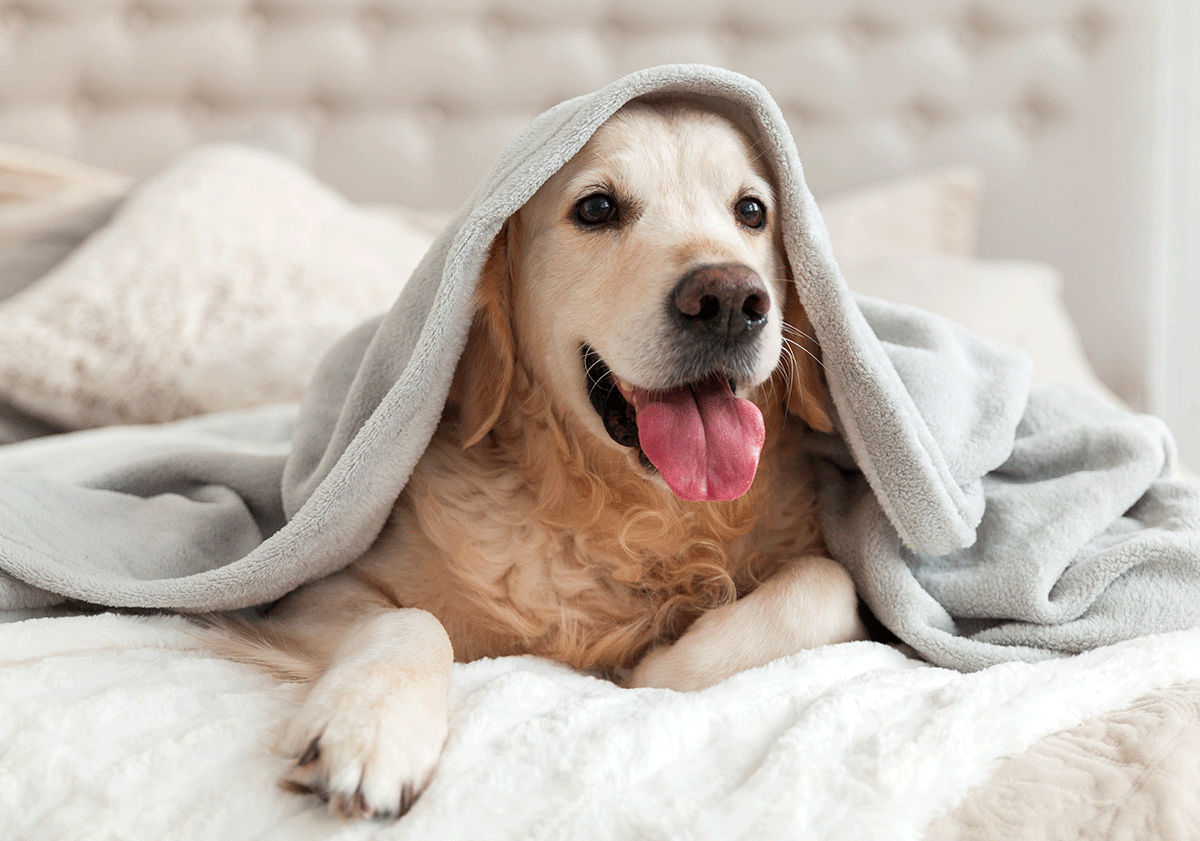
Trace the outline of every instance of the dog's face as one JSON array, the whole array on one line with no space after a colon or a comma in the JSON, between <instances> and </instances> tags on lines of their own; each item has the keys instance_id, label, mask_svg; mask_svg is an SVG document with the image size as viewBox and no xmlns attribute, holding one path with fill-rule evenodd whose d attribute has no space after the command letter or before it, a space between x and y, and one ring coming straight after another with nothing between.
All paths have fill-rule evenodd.
<instances>
[{"instance_id":1,"label":"dog's face","mask_svg":"<svg viewBox=\"0 0 1200 841\"><path fill-rule=\"evenodd\" d=\"M765 381L779 360L785 272L772 183L741 133L725 120L699 110L629 105L602 126L580 153L552 178L517 215L522 237L521 277L528 280L514 290L518 317L529 317L518 332L537 348L550 351L545 374L562 377L564 392L583 399L579 365L564 365L567 356L589 347L622 384L662 392L722 371L744 389ZM697 305L706 294L715 308L712 318ZM687 281L707 269L705 279Z\"/></svg>"},{"instance_id":2,"label":"dog's face","mask_svg":"<svg viewBox=\"0 0 1200 841\"><path fill-rule=\"evenodd\" d=\"M784 259L775 192L770 174L744 134L726 119L693 106L632 103L621 110L505 225L485 272L480 302L493 313L476 321L477 330L488 331L482 356L517 355L535 380L549 389L559 410L612 447L630 454L632 467L652 476L657 471L677 495L689 499L730 499L745 492L753 478L764 435L761 413L745 396L768 381L779 366L786 333L801 325L787 325L784 312L800 313ZM787 384L811 391L819 376L793 357L806 382ZM492 365L487 376L494 382L504 378Z\"/></svg>"}]
</instances>

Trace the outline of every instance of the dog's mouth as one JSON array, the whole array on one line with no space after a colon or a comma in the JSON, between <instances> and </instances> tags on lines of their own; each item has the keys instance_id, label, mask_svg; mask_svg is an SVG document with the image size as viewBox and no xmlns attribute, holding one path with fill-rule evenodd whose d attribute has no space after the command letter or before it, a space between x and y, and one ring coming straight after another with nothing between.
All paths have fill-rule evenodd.
<instances>
[{"instance_id":1,"label":"dog's mouth","mask_svg":"<svg viewBox=\"0 0 1200 841\"><path fill-rule=\"evenodd\" d=\"M642 463L656 469L673 492L682 499L694 501L732 500L744 494L752 484L765 438L764 420L758 408L749 400L735 396L736 383L723 372L716 371L706 377L668 390L652 391L634 386L619 379L594 349L585 344L582 353L589 398L610 437L619 445L637 449Z\"/></svg>"}]
</instances>

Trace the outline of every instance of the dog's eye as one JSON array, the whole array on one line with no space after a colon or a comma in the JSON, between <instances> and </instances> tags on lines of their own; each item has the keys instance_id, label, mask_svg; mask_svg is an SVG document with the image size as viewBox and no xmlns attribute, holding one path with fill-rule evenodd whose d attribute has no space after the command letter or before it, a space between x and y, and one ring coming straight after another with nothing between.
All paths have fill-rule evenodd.
<instances>
[{"instance_id":1,"label":"dog's eye","mask_svg":"<svg viewBox=\"0 0 1200 841\"><path fill-rule=\"evenodd\" d=\"M745 197L738 200L734 209L739 221L745 226L752 229L761 229L766 223L766 208L760 200L750 197Z\"/></svg>"},{"instance_id":2,"label":"dog's eye","mask_svg":"<svg viewBox=\"0 0 1200 841\"><path fill-rule=\"evenodd\" d=\"M588 196L580 200L575 207L575 215L579 222L586 226L597 226L612 222L616 218L618 206L615 198L609 194L597 193Z\"/></svg>"}]
</instances>

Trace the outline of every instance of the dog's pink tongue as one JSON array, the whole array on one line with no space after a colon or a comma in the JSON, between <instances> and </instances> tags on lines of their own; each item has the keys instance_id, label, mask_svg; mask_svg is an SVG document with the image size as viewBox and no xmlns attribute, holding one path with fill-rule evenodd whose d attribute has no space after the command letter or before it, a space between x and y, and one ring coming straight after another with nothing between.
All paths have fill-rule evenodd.
<instances>
[{"instance_id":1,"label":"dog's pink tongue","mask_svg":"<svg viewBox=\"0 0 1200 841\"><path fill-rule=\"evenodd\" d=\"M701 501L732 500L745 493L753 481L765 436L763 418L757 407L748 400L735 397L724 377L715 377L706 382L665 392L634 391L636 418L641 448L675 494L684 500Z\"/></svg>"}]
</instances>

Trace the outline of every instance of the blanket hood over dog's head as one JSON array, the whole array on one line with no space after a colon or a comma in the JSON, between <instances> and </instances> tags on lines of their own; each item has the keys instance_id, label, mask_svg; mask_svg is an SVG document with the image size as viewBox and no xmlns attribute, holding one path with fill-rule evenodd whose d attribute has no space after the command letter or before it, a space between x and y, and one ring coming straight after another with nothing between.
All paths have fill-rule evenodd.
<instances>
[{"instance_id":1,"label":"blanket hood over dog's head","mask_svg":"<svg viewBox=\"0 0 1200 841\"><path fill-rule=\"evenodd\" d=\"M979 344L975 355L995 355L990 364L955 365L955 359L933 359L941 337L931 334L876 337L841 277L822 218L805 181L793 137L776 103L761 84L733 72L702 65L667 65L633 73L594 93L569 100L542 114L514 141L458 217L439 237L391 312L346 338L327 358L306 398L285 477L285 503L290 515L333 504L328 494L354 488L365 533L374 534L434 431L469 329L471 298L491 243L505 221L583 146L599 126L627 102L650 94L687 97L733 118L755 141L777 178L784 241L800 297L820 343L840 431L899 534L914 548L937 555L971 543L983 509L976 480L1007 457L1018 416L1007 397L1016 386L1007 374L1025 364L1016 357ZM974 394L994 392L996 412L979 414L970 442L938 440L938 416L978 404ZM922 362L910 383L885 352L881 339L909 345ZM927 390L919 412L908 390L914 386ZM980 370L995 376L981 383ZM954 389L972 392L969 400Z\"/></svg>"}]
</instances>

